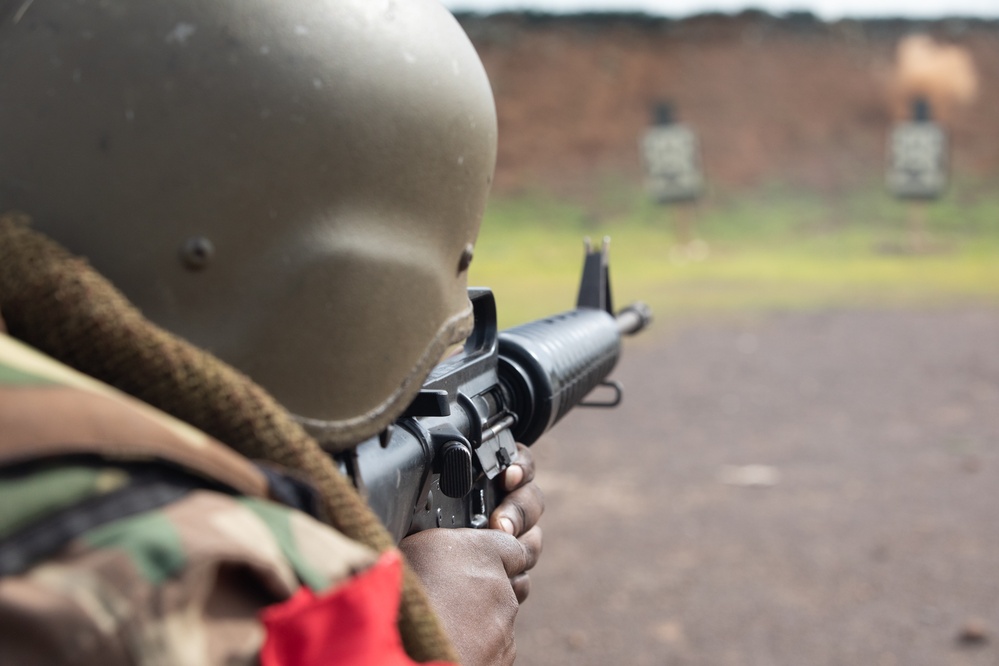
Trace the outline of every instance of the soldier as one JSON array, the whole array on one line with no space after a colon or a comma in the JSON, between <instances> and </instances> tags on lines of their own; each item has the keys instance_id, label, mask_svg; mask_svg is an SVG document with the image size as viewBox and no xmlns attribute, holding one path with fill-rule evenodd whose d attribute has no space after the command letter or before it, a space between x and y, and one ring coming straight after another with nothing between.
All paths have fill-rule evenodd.
<instances>
[{"instance_id":1,"label":"soldier","mask_svg":"<svg viewBox=\"0 0 999 666\"><path fill-rule=\"evenodd\" d=\"M466 277L495 162L496 118L490 88L478 56L453 17L433 2L219 0L146 3L127 0L23 2L0 2L0 309L9 335L0 333L0 664L224 664L405 663L434 660L479 664L513 662L513 622L541 548L541 500L527 449L505 475L509 495L491 517L491 530L426 530L395 545L329 457L383 431L405 409L434 365L472 330Z\"/></svg>"}]
</instances>

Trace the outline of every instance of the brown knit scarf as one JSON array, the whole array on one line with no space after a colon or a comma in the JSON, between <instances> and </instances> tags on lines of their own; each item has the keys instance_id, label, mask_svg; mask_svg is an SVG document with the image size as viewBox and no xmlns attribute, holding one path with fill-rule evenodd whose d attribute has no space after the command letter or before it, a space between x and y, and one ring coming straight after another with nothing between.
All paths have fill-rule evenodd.
<instances>
[{"instance_id":1,"label":"brown knit scarf","mask_svg":"<svg viewBox=\"0 0 999 666\"><path fill-rule=\"evenodd\" d=\"M10 212L0 216L0 310L11 335L78 370L114 386L198 428L247 457L272 462L307 474L318 489L330 524L348 536L381 552L395 546L392 537L319 445L262 388L223 362L146 320L126 298L82 259L73 256L47 237L31 229L27 216ZM415 661L458 661L457 655L445 635L415 574L406 566L399 624L406 650Z\"/></svg>"}]
</instances>

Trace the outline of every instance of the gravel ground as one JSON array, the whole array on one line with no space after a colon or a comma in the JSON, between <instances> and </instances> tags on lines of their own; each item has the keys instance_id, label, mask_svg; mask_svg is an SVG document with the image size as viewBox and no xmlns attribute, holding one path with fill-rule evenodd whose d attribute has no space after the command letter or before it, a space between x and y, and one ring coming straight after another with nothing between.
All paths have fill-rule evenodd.
<instances>
[{"instance_id":1,"label":"gravel ground","mask_svg":"<svg viewBox=\"0 0 999 666\"><path fill-rule=\"evenodd\" d=\"M594 664L934 666L999 664L999 310L940 310L929 312L837 312L775 316L747 322L658 329L629 342L615 376L626 385L625 403L615 411L576 410L536 445L540 483L546 494L545 553L533 576L533 590L518 619L519 665Z\"/></svg>"}]
</instances>

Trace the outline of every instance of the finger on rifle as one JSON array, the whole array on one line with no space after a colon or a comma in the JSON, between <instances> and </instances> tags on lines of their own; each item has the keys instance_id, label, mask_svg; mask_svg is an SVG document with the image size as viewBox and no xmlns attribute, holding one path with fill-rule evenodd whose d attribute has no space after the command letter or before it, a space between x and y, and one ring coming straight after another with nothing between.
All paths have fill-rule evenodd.
<instances>
[{"instance_id":1,"label":"finger on rifle","mask_svg":"<svg viewBox=\"0 0 999 666\"><path fill-rule=\"evenodd\" d=\"M531 587L530 575L526 573L522 573L511 578L510 582L519 604L523 603L529 595Z\"/></svg>"},{"instance_id":2,"label":"finger on rifle","mask_svg":"<svg viewBox=\"0 0 999 666\"><path fill-rule=\"evenodd\" d=\"M542 553L543 547L543 534L542 529L538 526L534 526L518 539L524 548L527 556L524 572L532 569L537 563Z\"/></svg>"},{"instance_id":3,"label":"finger on rifle","mask_svg":"<svg viewBox=\"0 0 999 666\"><path fill-rule=\"evenodd\" d=\"M518 488L504 497L502 501L492 514L490 518L490 527L503 531L518 537L536 525L544 510L544 496L539 486L531 483Z\"/></svg>"},{"instance_id":4,"label":"finger on rifle","mask_svg":"<svg viewBox=\"0 0 999 666\"><path fill-rule=\"evenodd\" d=\"M541 553L542 547L542 533L540 528L536 526L520 537L515 539L506 534L494 532L497 548L507 576L511 579L529 570L535 566Z\"/></svg>"},{"instance_id":5,"label":"finger on rifle","mask_svg":"<svg viewBox=\"0 0 999 666\"><path fill-rule=\"evenodd\" d=\"M516 456L513 462L504 473L504 487L506 491L511 491L530 482L534 479L535 467L533 456L530 448L518 443L517 445L518 451Z\"/></svg>"}]
</instances>

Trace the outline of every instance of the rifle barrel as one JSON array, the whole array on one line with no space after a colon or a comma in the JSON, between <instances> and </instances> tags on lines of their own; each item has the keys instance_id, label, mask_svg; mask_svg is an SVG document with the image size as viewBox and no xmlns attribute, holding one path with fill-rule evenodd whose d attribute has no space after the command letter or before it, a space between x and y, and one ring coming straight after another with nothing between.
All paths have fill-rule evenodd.
<instances>
[{"instance_id":1,"label":"rifle barrel","mask_svg":"<svg viewBox=\"0 0 999 666\"><path fill-rule=\"evenodd\" d=\"M623 335L633 335L639 332L649 325L652 321L652 312L648 305L642 302L636 302L627 306L618 312L615 318L616 319L618 331Z\"/></svg>"}]
</instances>

